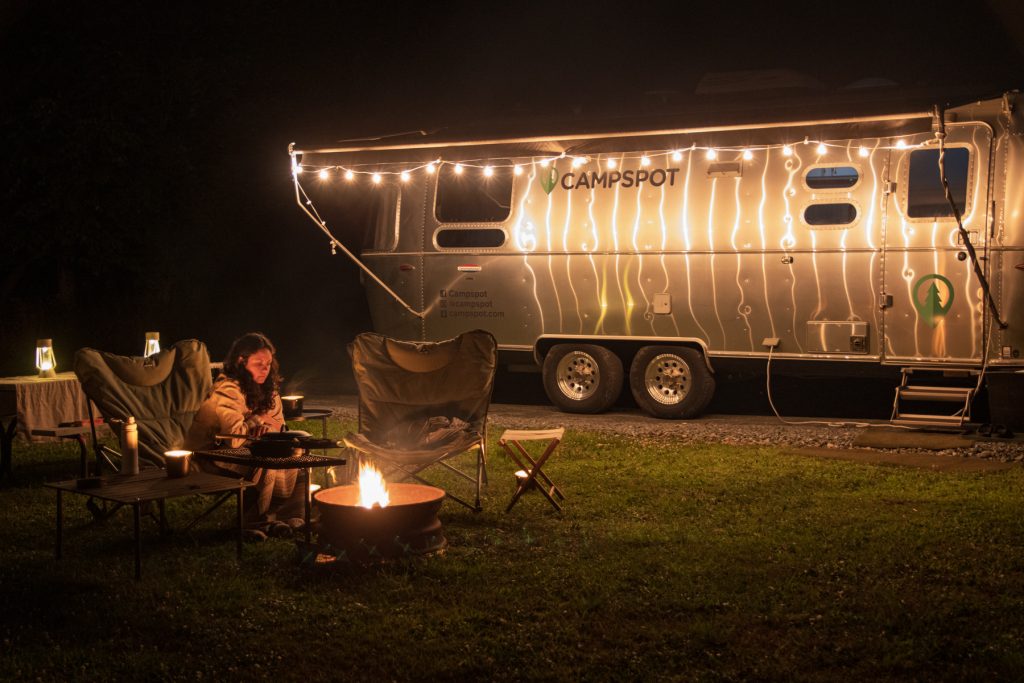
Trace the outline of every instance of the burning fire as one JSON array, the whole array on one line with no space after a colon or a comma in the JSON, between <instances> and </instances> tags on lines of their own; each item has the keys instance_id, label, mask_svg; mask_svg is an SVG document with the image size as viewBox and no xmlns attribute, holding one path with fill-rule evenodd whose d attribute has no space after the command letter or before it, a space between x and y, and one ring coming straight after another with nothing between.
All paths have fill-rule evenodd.
<instances>
[{"instance_id":1,"label":"burning fire","mask_svg":"<svg viewBox=\"0 0 1024 683\"><path fill-rule=\"evenodd\" d=\"M369 463L361 463L358 480L359 492L359 505L366 508L372 508L375 504L383 508L389 504L389 494L382 473Z\"/></svg>"}]
</instances>

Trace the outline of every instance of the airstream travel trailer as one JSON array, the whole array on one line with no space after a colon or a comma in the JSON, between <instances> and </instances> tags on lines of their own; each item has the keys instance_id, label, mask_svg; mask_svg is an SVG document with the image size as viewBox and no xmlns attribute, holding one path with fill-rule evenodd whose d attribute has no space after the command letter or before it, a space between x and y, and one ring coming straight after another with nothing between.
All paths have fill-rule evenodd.
<instances>
[{"instance_id":1,"label":"airstream travel trailer","mask_svg":"<svg viewBox=\"0 0 1024 683\"><path fill-rule=\"evenodd\" d=\"M736 358L881 365L904 370L894 413L904 423L962 425L982 377L1022 378L1024 335L1024 124L1017 91L1000 98L882 115L819 118L790 116L776 120L635 130L471 139L424 135L414 140L388 138L319 149L290 148L297 203L337 248L362 268L376 330L406 340L436 340L478 327L491 331L508 357L528 357L540 367L549 398L564 411L595 412L608 408L627 381L640 407L656 417L698 416L714 392L716 362ZM359 245L332 232L331 214L355 202L373 202L378 209ZM927 371L975 377L964 388L917 380ZM922 402L950 405L950 411L918 410Z\"/></svg>"}]
</instances>

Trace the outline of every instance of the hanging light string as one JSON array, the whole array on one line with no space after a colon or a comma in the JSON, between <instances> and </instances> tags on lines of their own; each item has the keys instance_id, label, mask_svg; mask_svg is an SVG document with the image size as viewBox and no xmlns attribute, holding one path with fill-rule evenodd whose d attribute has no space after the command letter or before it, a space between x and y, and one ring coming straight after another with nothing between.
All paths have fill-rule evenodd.
<instances>
[{"instance_id":1,"label":"hanging light string","mask_svg":"<svg viewBox=\"0 0 1024 683\"><path fill-rule=\"evenodd\" d=\"M546 168L560 160L571 159L572 167L577 168L592 163L604 164L610 170L625 162L639 160L640 165L649 166L655 158L663 157L673 161L680 161L683 154L703 152L705 159L715 161L723 156L734 157L730 160L753 160L754 153L778 150L786 157L793 156L799 146L814 146L814 152L819 158L827 156L832 149L848 151L850 145L806 138L801 142L770 145L716 147L692 145L688 147L648 152L630 152L613 155L595 155L563 153L535 157L528 161L497 161L485 158L465 159L456 161L439 158L428 162L404 166L397 162L397 170L382 169L379 164L333 165L316 165L299 163L295 157L303 152L292 153L292 170L294 175L311 173L326 181L338 176L347 181L353 181L362 176L369 177L373 184L381 184L385 178L397 177L401 182L407 182L417 173L435 174L444 166L450 166L456 174L464 174L468 169L489 178L498 169L511 169L516 176L538 167ZM924 144L910 145L903 139L897 139L893 144L870 149L862 145L857 148L859 158L867 158L873 151L902 150L919 147ZM310 156L316 152L304 152Z\"/></svg>"}]
</instances>

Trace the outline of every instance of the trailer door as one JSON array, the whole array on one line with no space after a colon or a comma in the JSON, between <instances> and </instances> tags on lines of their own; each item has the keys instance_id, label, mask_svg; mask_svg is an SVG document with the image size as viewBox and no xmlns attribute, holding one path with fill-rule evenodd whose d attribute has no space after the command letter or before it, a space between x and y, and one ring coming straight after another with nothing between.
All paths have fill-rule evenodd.
<instances>
[{"instance_id":1,"label":"trailer door","mask_svg":"<svg viewBox=\"0 0 1024 683\"><path fill-rule=\"evenodd\" d=\"M987 315L984 296L941 184L938 168L939 149L931 133L890 140L892 147L887 176L884 279L880 305L884 306L883 360L894 363L941 362L969 364L980 361L983 351L983 326ZM989 161L992 139L991 129L981 123L948 124L944 157L945 175L962 216L963 224L987 275Z\"/></svg>"}]
</instances>

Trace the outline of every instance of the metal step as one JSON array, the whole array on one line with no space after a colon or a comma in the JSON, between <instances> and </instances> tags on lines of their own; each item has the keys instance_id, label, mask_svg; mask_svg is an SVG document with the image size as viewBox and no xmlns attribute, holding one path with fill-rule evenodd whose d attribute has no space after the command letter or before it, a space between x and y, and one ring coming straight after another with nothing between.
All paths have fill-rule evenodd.
<instances>
[{"instance_id":1,"label":"metal step","mask_svg":"<svg viewBox=\"0 0 1024 683\"><path fill-rule=\"evenodd\" d=\"M912 427L925 427L957 430L958 431L964 429L969 421L959 416L948 416L913 414L904 414L891 420L889 424Z\"/></svg>"},{"instance_id":2,"label":"metal step","mask_svg":"<svg viewBox=\"0 0 1024 683\"><path fill-rule=\"evenodd\" d=\"M974 393L974 387L919 386L900 386L897 390L901 399L917 401L933 401L962 403L968 401Z\"/></svg>"}]
</instances>

